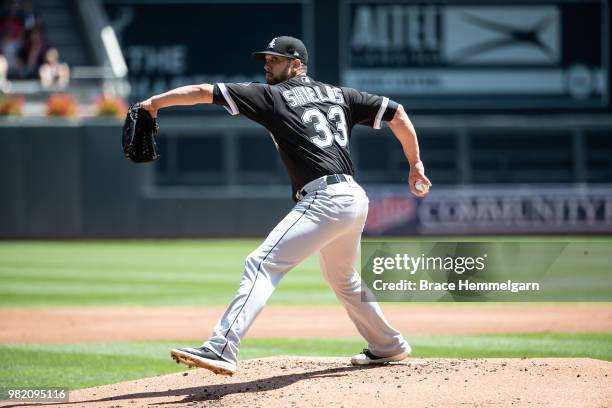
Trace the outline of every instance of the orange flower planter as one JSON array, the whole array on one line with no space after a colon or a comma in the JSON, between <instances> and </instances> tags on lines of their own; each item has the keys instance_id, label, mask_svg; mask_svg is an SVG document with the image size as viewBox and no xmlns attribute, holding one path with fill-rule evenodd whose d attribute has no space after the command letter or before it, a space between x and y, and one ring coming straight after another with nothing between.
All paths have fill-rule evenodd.
<instances>
[{"instance_id":1,"label":"orange flower planter","mask_svg":"<svg viewBox=\"0 0 612 408\"><path fill-rule=\"evenodd\" d=\"M0 116L16 116L20 117L23 116L23 107L26 99L22 96L6 95L4 96L0 96Z\"/></svg>"},{"instance_id":2,"label":"orange flower planter","mask_svg":"<svg viewBox=\"0 0 612 408\"><path fill-rule=\"evenodd\" d=\"M95 108L96 116L101 117L115 117L119 119L123 119L126 115L128 110L128 106L124 99L111 97L101 96L96 100L95 104Z\"/></svg>"},{"instance_id":3,"label":"orange flower planter","mask_svg":"<svg viewBox=\"0 0 612 408\"><path fill-rule=\"evenodd\" d=\"M47 110L46 109L47 116L66 117L74 117L78 114L79 110L79 106L78 104L72 95L64 93L56 93L50 95L46 102Z\"/></svg>"}]
</instances>

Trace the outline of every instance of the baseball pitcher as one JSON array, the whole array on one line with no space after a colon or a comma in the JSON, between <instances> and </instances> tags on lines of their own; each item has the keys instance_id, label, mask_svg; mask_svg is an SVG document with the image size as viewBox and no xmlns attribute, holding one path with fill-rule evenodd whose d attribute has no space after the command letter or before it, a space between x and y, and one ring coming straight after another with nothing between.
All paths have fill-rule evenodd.
<instances>
[{"instance_id":1,"label":"baseball pitcher","mask_svg":"<svg viewBox=\"0 0 612 408\"><path fill-rule=\"evenodd\" d=\"M175 105L212 104L222 105L231 115L244 115L267 129L289 174L295 206L271 232L262 244L246 258L243 276L234 299L216 325L211 336L200 348L174 348L170 353L177 362L208 369L218 374L231 375L236 372L240 342L285 274L311 254L319 252L322 274L344 307L359 332L367 342L367 348L351 358L352 365L369 365L404 360L412 350L400 333L389 324L371 293L366 289L366 302L361 299L361 280L355 266L369 203L365 192L353 178L354 170L349 151L352 129L356 124L380 129L385 121L400 142L410 165L408 184L413 194L422 198L431 185L420 159L416 133L403 107L387 98L319 82L307 75L308 59L307 49L300 39L286 36L273 38L265 50L252 55L266 62L264 66L266 83L221 83L184 86L142 101L141 106L155 118L159 109Z\"/></svg>"}]
</instances>

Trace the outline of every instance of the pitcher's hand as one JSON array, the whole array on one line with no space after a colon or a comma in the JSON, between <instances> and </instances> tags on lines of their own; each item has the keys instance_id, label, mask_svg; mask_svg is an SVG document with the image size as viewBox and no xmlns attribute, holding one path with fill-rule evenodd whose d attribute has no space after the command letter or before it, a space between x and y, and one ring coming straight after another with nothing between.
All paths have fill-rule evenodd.
<instances>
[{"instance_id":1,"label":"pitcher's hand","mask_svg":"<svg viewBox=\"0 0 612 408\"><path fill-rule=\"evenodd\" d=\"M429 193L429 189L432 185L429 179L425 176L424 164L420 161L411 166L408 179L410 191L415 195L419 197L423 197ZM425 188L421 190L417 189L417 182L420 182Z\"/></svg>"}]
</instances>

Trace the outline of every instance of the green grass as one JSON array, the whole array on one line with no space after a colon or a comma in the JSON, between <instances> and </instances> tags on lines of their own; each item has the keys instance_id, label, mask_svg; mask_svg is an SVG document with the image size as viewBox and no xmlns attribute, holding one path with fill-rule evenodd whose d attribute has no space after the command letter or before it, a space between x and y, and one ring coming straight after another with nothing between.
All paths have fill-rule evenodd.
<instances>
[{"instance_id":1,"label":"green grass","mask_svg":"<svg viewBox=\"0 0 612 408\"><path fill-rule=\"evenodd\" d=\"M88 343L53 345L0 345L0 387L66 387L73 389L105 384L182 371L186 367L176 365L169 357L168 350L174 346L197 345L198 341L179 341L175 342L140 342ZM589 357L612 361L612 333L585 333L579 334L532 334L498 335L424 336L409 337L414 357L450 357L473 358L496 357ZM363 340L356 338L337 339L261 339L245 340L242 345L240 359L248 359L276 355L309 355L350 356L365 346Z\"/></svg>"},{"instance_id":2,"label":"green grass","mask_svg":"<svg viewBox=\"0 0 612 408\"><path fill-rule=\"evenodd\" d=\"M45 306L111 306L218 305L226 305L233 298L242 274L245 257L260 244L260 240L198 240L190 241L171 240L167 241L138 241L46 242L0 242L0 307ZM327 287L319 271L318 259L312 256L289 274L281 283L269 304L316 304L336 303L335 296Z\"/></svg>"},{"instance_id":3,"label":"green grass","mask_svg":"<svg viewBox=\"0 0 612 408\"><path fill-rule=\"evenodd\" d=\"M0 307L71 306L144 306L195 305L227 305L234 295L242 274L245 257L260 244L262 240L162 240L158 241L88 241L84 242L32 241L0 243ZM336 304L337 300L321 276L317 257L313 256L287 274L271 298L268 304ZM552 238L534 237L487 237L486 240L555 241L612 242L609 237L556 237ZM416 242L431 240L469 241L477 238L420 238L401 238ZM601 290L608 290L609 274L605 273ZM570 267L569 274L581 268Z\"/></svg>"}]
</instances>

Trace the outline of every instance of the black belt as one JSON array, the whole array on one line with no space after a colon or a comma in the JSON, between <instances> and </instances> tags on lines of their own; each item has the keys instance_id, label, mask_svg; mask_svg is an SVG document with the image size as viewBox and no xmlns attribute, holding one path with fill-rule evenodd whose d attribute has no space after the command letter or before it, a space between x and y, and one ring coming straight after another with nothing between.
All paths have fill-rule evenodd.
<instances>
[{"instance_id":1,"label":"black belt","mask_svg":"<svg viewBox=\"0 0 612 408\"><path fill-rule=\"evenodd\" d=\"M347 181L347 178L342 174L334 174L332 175L327 175L325 179L326 185L330 185L339 183ZM304 189L302 189L297 193L303 197L307 195L309 193Z\"/></svg>"}]
</instances>

